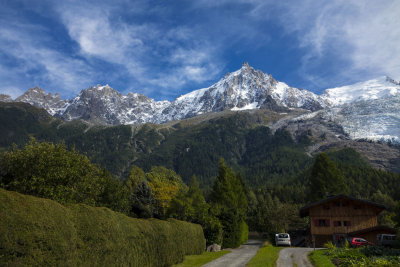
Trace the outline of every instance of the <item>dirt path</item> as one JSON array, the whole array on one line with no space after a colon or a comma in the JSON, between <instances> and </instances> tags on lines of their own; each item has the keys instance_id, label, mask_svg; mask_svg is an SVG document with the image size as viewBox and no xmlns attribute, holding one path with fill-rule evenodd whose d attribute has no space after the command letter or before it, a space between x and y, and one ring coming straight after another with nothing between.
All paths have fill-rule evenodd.
<instances>
[{"instance_id":1,"label":"dirt path","mask_svg":"<svg viewBox=\"0 0 400 267\"><path fill-rule=\"evenodd\" d=\"M234 249L231 249L232 252L221 257L203 266L204 267L241 267L246 265L251 259L255 255L262 244L261 241L252 240L248 240L247 242L238 248Z\"/></svg>"},{"instance_id":2,"label":"dirt path","mask_svg":"<svg viewBox=\"0 0 400 267\"><path fill-rule=\"evenodd\" d=\"M277 267L289 267L293 266L300 267L313 267L313 266L308 260L307 256L312 250L313 252L313 248L285 248L280 251L278 260L277 261Z\"/></svg>"}]
</instances>

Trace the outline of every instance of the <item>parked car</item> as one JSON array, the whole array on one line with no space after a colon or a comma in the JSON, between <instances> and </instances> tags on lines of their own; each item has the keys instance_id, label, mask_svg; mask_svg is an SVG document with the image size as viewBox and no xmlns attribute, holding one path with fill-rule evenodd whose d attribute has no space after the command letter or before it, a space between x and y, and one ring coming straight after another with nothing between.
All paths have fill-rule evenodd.
<instances>
[{"instance_id":1,"label":"parked car","mask_svg":"<svg viewBox=\"0 0 400 267\"><path fill-rule=\"evenodd\" d=\"M355 248L365 246L369 246L374 245L373 243L369 242L363 238L357 237L348 237L348 239L347 239L349 243L350 247Z\"/></svg>"},{"instance_id":2,"label":"parked car","mask_svg":"<svg viewBox=\"0 0 400 267\"><path fill-rule=\"evenodd\" d=\"M396 235L388 234L378 234L377 237L377 245L379 246L390 247L394 247L399 245L399 241L397 240Z\"/></svg>"},{"instance_id":3,"label":"parked car","mask_svg":"<svg viewBox=\"0 0 400 267\"><path fill-rule=\"evenodd\" d=\"M287 233L278 233L280 234L275 234L275 240L276 246L291 246L291 242L290 235Z\"/></svg>"}]
</instances>

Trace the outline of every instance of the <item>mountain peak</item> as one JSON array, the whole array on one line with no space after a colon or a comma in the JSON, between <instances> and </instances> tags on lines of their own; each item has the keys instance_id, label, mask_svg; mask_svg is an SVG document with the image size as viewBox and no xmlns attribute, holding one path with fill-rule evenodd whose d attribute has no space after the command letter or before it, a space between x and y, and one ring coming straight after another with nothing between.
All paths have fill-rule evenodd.
<instances>
[{"instance_id":1,"label":"mountain peak","mask_svg":"<svg viewBox=\"0 0 400 267\"><path fill-rule=\"evenodd\" d=\"M400 85L400 81L397 81L388 76L385 76L385 80L388 82L392 83L396 85Z\"/></svg>"},{"instance_id":2,"label":"mountain peak","mask_svg":"<svg viewBox=\"0 0 400 267\"><path fill-rule=\"evenodd\" d=\"M11 96L4 94L0 94L0 102L11 102L13 101L11 97Z\"/></svg>"}]
</instances>

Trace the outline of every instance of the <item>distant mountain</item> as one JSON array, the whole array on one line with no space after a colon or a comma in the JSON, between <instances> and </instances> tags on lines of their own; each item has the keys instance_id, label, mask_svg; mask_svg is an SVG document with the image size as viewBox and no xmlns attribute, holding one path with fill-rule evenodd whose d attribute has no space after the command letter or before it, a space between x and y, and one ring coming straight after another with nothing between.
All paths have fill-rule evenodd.
<instances>
[{"instance_id":1,"label":"distant mountain","mask_svg":"<svg viewBox=\"0 0 400 267\"><path fill-rule=\"evenodd\" d=\"M370 80L349 85L325 90L321 97L332 106L339 106L343 104L347 104L358 101L368 101L392 97L400 94L400 83L387 76L382 76L375 79Z\"/></svg>"},{"instance_id":2,"label":"distant mountain","mask_svg":"<svg viewBox=\"0 0 400 267\"><path fill-rule=\"evenodd\" d=\"M238 111L258 109L263 109L286 114L289 110L300 109L309 113L297 118L283 118L283 121L294 120L306 120L317 115L334 122L352 139L358 139L362 138L400 143L400 83L388 77L383 77L346 86L328 89L320 96L303 89L298 89L276 80L272 76L255 70L245 62L240 69L232 73L226 74L221 80L209 87L197 90L181 96L172 102L166 101L156 101L143 95L134 93L123 95L107 85L103 86L99 85L82 90L73 100L62 100L59 95L46 94L43 89L37 88L30 89L14 101L25 102L45 109L52 115L67 121L79 119L98 125L122 125L141 124L149 122L157 124L194 117L202 114L226 111ZM13 101L9 96L1 95L0 101L7 102ZM276 125L283 125L285 122L279 121Z\"/></svg>"},{"instance_id":3,"label":"distant mountain","mask_svg":"<svg viewBox=\"0 0 400 267\"><path fill-rule=\"evenodd\" d=\"M301 108L312 111L318 110L327 106L325 100L311 92L291 87L284 83L277 81L270 75L265 74L260 71L256 71L245 62L241 69L232 73L225 74L225 77L210 87L197 90L179 97L167 107L162 113L160 118L154 121L160 123L167 121L183 119L210 112L219 112L225 110L269 109L280 112L291 108Z\"/></svg>"},{"instance_id":4,"label":"distant mountain","mask_svg":"<svg viewBox=\"0 0 400 267\"><path fill-rule=\"evenodd\" d=\"M44 108L49 114L54 115L64 112L68 102L68 100L61 100L60 96L58 93L54 95L50 93L46 94L44 90L40 88L36 87L28 90L22 95L15 99L15 102L25 102L37 107Z\"/></svg>"},{"instance_id":5,"label":"distant mountain","mask_svg":"<svg viewBox=\"0 0 400 267\"><path fill-rule=\"evenodd\" d=\"M2 94L0 94L0 102L13 102L12 98L8 95Z\"/></svg>"},{"instance_id":6,"label":"distant mountain","mask_svg":"<svg viewBox=\"0 0 400 267\"><path fill-rule=\"evenodd\" d=\"M160 116L160 113L171 103L168 101L156 101L143 95L131 93L125 96L108 86L109 85L103 86L97 85L86 90L82 90L79 95L69 102L64 112L57 114L57 116L65 120L70 121L76 119L80 119L98 124L114 125L125 124L139 124L149 122L154 122L156 118Z\"/></svg>"},{"instance_id":7,"label":"distant mountain","mask_svg":"<svg viewBox=\"0 0 400 267\"><path fill-rule=\"evenodd\" d=\"M207 88L197 90L181 96L172 102L166 101L156 101L143 95L132 93L123 95L107 85L103 86L99 85L82 90L73 100L61 100L59 95L45 94L44 90L37 87L29 90L14 101L25 102L46 109L50 114L68 121L76 119L82 119L97 124L109 125L130 124L137 124L149 122L156 123L162 123L173 120L178 120L192 117L209 112L217 112L228 110L268 109L276 111L284 111L288 108L301 108L312 111L328 107L325 100L311 92L291 87L284 83L277 81L270 75L255 70L245 62L240 70L227 74L218 82Z\"/></svg>"}]
</instances>

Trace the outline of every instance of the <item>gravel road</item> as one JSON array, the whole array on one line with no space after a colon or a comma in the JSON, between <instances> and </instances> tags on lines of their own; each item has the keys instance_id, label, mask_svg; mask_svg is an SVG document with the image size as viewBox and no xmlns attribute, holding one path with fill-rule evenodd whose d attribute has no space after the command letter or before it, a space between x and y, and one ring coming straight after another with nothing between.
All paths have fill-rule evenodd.
<instances>
[{"instance_id":1,"label":"gravel road","mask_svg":"<svg viewBox=\"0 0 400 267\"><path fill-rule=\"evenodd\" d=\"M251 259L255 255L262 244L261 241L252 240L248 240L247 242L238 248L234 249L231 249L232 252L221 257L203 266L204 267L244 267Z\"/></svg>"},{"instance_id":2,"label":"gravel road","mask_svg":"<svg viewBox=\"0 0 400 267\"><path fill-rule=\"evenodd\" d=\"M307 256L312 250L313 252L313 248L304 248L300 247L298 248L285 248L280 251L278 260L277 261L277 267L286 267L290 266L305 267L313 267L313 265L308 261Z\"/></svg>"}]
</instances>

